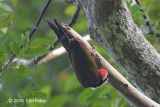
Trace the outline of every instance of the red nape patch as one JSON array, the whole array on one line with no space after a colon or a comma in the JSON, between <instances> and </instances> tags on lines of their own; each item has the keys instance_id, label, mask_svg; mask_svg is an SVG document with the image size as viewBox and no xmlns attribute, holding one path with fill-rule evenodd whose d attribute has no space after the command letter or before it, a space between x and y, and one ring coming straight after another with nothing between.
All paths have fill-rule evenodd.
<instances>
[{"instance_id":1,"label":"red nape patch","mask_svg":"<svg viewBox=\"0 0 160 107\"><path fill-rule=\"evenodd\" d=\"M102 69L99 70L99 73L102 80L104 80L106 78L108 71L102 68Z\"/></svg>"}]
</instances>

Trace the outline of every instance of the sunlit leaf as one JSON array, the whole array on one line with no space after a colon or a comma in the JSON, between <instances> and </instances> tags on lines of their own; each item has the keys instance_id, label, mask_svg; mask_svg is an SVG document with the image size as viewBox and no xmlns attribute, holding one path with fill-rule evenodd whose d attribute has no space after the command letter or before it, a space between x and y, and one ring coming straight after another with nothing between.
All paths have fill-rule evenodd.
<instances>
[{"instance_id":1,"label":"sunlit leaf","mask_svg":"<svg viewBox=\"0 0 160 107\"><path fill-rule=\"evenodd\" d=\"M51 86L47 85L47 86L42 87L41 92L42 92L46 93L48 99L50 97L52 89Z\"/></svg>"},{"instance_id":2,"label":"sunlit leaf","mask_svg":"<svg viewBox=\"0 0 160 107\"><path fill-rule=\"evenodd\" d=\"M0 8L6 11L11 12L12 12L12 8L7 4L3 3L0 3Z\"/></svg>"},{"instance_id":3,"label":"sunlit leaf","mask_svg":"<svg viewBox=\"0 0 160 107\"><path fill-rule=\"evenodd\" d=\"M0 29L3 33L3 35L7 33L8 29L8 26L3 26L5 27L1 27L1 29Z\"/></svg>"},{"instance_id":4,"label":"sunlit leaf","mask_svg":"<svg viewBox=\"0 0 160 107\"><path fill-rule=\"evenodd\" d=\"M8 14L8 12L1 8L0 9L0 14Z\"/></svg>"},{"instance_id":5,"label":"sunlit leaf","mask_svg":"<svg viewBox=\"0 0 160 107\"><path fill-rule=\"evenodd\" d=\"M69 16L73 16L72 15L76 8L77 7L73 5L69 5L65 10L65 12L64 13Z\"/></svg>"}]
</instances>

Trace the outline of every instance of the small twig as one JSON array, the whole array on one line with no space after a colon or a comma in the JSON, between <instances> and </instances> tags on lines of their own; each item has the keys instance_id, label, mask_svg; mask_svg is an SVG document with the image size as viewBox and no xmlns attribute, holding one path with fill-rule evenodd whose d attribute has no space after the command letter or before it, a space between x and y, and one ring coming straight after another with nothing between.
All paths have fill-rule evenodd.
<instances>
[{"instance_id":1,"label":"small twig","mask_svg":"<svg viewBox=\"0 0 160 107\"><path fill-rule=\"evenodd\" d=\"M149 18L144 9L142 5L139 0L135 0L137 4L141 7L141 11L144 13L143 17L146 21L146 24L149 28L149 34L155 35L154 34L155 30L153 26L151 24L149 20Z\"/></svg>"},{"instance_id":2,"label":"small twig","mask_svg":"<svg viewBox=\"0 0 160 107\"><path fill-rule=\"evenodd\" d=\"M78 17L80 10L80 8L78 4L77 7L70 20L68 24L71 28L73 25L73 23L74 25Z\"/></svg>"},{"instance_id":3,"label":"small twig","mask_svg":"<svg viewBox=\"0 0 160 107\"><path fill-rule=\"evenodd\" d=\"M32 30L30 34L29 35L29 39L30 39L38 27L38 26L40 23L45 12L52 0L48 0L47 4L46 5L42 11L38 20L35 26Z\"/></svg>"}]
</instances>

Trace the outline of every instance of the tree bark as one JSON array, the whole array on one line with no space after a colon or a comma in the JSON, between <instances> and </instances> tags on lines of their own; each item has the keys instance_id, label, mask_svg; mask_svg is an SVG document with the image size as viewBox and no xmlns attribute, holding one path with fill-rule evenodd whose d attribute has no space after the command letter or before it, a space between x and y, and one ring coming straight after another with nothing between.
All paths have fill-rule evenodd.
<instances>
[{"instance_id":1,"label":"tree bark","mask_svg":"<svg viewBox=\"0 0 160 107\"><path fill-rule=\"evenodd\" d=\"M113 59L126 73L130 78L139 90L143 92L143 93L157 102L160 103L160 56L153 47L146 39L140 30L137 26L133 21L132 16L127 7L125 0L79 0L79 3L85 14L87 19L89 32L92 39L94 39Z\"/></svg>"}]
</instances>

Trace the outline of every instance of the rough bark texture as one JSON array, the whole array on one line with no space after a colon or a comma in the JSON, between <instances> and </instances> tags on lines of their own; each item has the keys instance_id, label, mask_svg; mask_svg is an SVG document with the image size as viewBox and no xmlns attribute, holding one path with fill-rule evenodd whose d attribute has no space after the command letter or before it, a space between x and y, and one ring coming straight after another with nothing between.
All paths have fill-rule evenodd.
<instances>
[{"instance_id":1,"label":"rough bark texture","mask_svg":"<svg viewBox=\"0 0 160 107\"><path fill-rule=\"evenodd\" d=\"M79 0L79 3L81 7L86 15L88 23L88 28L92 39L94 39L102 48L106 50L106 51L113 59L128 75L140 91L144 92L143 93L151 98L157 102L160 103L160 56L152 46L145 38L138 27L136 25L133 21L132 16L129 11L126 4L125 0Z\"/></svg>"}]
</instances>

